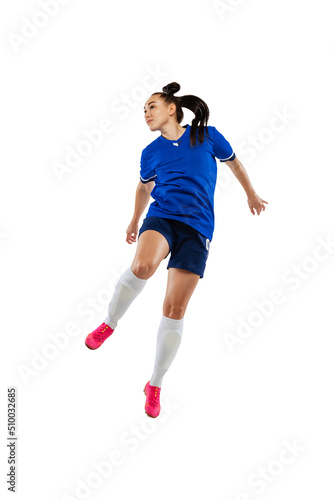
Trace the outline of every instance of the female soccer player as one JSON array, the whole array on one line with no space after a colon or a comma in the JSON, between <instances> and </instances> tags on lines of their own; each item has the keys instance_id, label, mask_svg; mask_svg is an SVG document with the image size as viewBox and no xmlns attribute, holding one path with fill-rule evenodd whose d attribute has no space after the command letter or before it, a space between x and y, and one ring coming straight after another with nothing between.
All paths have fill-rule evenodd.
<instances>
[{"instance_id":1,"label":"female soccer player","mask_svg":"<svg viewBox=\"0 0 334 500\"><path fill-rule=\"evenodd\" d=\"M134 214L126 232L126 243L133 244L138 234L138 243L132 264L120 277L108 308L108 315L100 326L87 336L85 343L91 349L97 349L112 334L121 318L161 263L169 254L167 287L160 324L158 329L155 362L151 378L146 384L144 390L146 396L145 409L147 416L158 417L160 410L160 394L163 378L175 357L181 341L185 311L199 279L203 277L214 229L214 196L217 174L216 158L228 165L246 192L249 207L253 215L265 209L264 201L256 193L243 166L236 156L230 144L216 128L208 125L209 109L203 100L193 95L175 96L181 86L174 82L163 87L163 91L153 93L146 102L144 108L144 117L150 131L161 131L160 135L142 151L139 183L136 192ZM180 126L183 116L182 106L189 109L196 115L191 125ZM139 220L149 201L151 195L153 200L138 232Z\"/></svg>"}]
</instances>

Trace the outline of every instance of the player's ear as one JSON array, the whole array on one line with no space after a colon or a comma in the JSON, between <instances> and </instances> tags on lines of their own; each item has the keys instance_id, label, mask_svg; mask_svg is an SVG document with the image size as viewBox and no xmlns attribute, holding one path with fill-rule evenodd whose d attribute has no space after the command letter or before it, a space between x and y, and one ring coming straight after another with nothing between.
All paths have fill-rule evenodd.
<instances>
[{"instance_id":1,"label":"player's ear","mask_svg":"<svg viewBox=\"0 0 334 500\"><path fill-rule=\"evenodd\" d=\"M168 112L171 117L176 111L176 107L175 103L171 103L170 105L169 103Z\"/></svg>"}]
</instances>

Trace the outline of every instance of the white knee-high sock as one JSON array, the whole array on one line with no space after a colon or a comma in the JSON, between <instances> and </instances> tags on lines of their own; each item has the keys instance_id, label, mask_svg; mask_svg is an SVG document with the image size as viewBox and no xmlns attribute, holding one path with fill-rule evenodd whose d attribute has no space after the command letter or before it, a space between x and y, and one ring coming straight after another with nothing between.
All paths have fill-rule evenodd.
<instances>
[{"instance_id":1,"label":"white knee-high sock","mask_svg":"<svg viewBox=\"0 0 334 500\"><path fill-rule=\"evenodd\" d=\"M108 307L108 315L104 321L104 323L108 324L112 329L116 328L119 319L122 317L133 301L143 289L148 279L141 279L135 276L130 267L123 272L116 285L113 296Z\"/></svg>"},{"instance_id":2,"label":"white knee-high sock","mask_svg":"<svg viewBox=\"0 0 334 500\"><path fill-rule=\"evenodd\" d=\"M150 381L150 385L153 386L161 387L163 378L175 357L181 342L184 318L180 319L175 319L169 318L163 315L159 327L157 337L156 354L154 370Z\"/></svg>"}]
</instances>

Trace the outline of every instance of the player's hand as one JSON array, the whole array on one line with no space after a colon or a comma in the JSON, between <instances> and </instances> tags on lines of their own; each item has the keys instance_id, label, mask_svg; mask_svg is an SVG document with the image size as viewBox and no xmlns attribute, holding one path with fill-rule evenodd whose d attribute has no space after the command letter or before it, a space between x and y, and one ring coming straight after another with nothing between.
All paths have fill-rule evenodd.
<instances>
[{"instance_id":1,"label":"player's hand","mask_svg":"<svg viewBox=\"0 0 334 500\"><path fill-rule=\"evenodd\" d=\"M247 200L250 210L254 216L255 214L255 210L259 216L262 210L265 211L265 207L264 203L268 204L268 202L264 200L262 200L255 192L253 195L249 196Z\"/></svg>"},{"instance_id":2,"label":"player's hand","mask_svg":"<svg viewBox=\"0 0 334 500\"><path fill-rule=\"evenodd\" d=\"M138 223L131 221L127 229L126 230L126 242L130 244L131 244L134 242L136 242L136 238L138 233Z\"/></svg>"}]
</instances>

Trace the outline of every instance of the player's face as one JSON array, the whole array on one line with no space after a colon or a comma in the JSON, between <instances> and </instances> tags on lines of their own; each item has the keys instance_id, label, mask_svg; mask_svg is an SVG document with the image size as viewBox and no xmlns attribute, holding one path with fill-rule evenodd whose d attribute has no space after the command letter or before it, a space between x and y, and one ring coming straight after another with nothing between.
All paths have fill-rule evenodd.
<instances>
[{"instance_id":1,"label":"player's face","mask_svg":"<svg viewBox=\"0 0 334 500\"><path fill-rule=\"evenodd\" d=\"M145 121L151 131L159 130L168 120L170 117L169 111L169 107L164 100L160 99L158 95L152 95L146 102L144 108L144 115Z\"/></svg>"}]
</instances>

